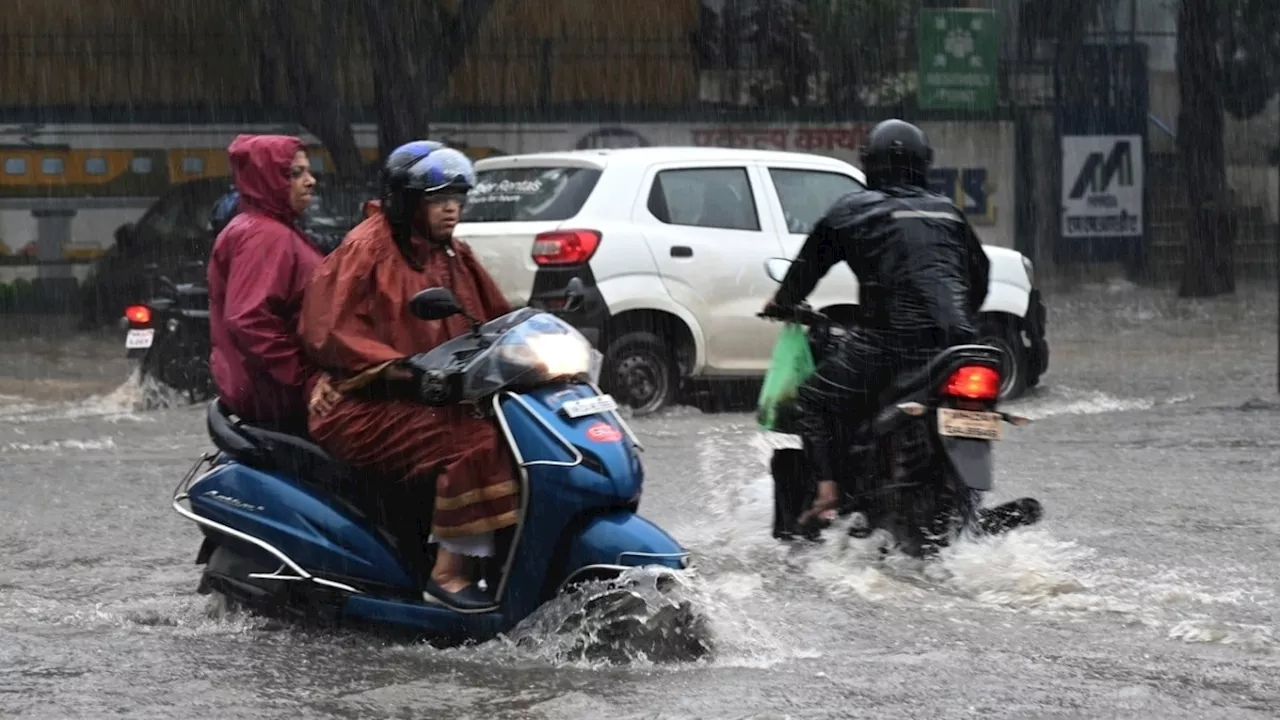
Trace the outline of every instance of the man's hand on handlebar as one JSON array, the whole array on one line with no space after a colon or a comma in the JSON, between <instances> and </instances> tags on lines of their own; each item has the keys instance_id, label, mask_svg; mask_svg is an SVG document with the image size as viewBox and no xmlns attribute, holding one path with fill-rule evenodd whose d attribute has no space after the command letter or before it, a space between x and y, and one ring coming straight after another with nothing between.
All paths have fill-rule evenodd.
<instances>
[{"instance_id":1,"label":"man's hand on handlebar","mask_svg":"<svg viewBox=\"0 0 1280 720\"><path fill-rule=\"evenodd\" d=\"M769 300L765 305L761 312L756 315L759 317L769 319L784 319L788 318L790 314L787 309L777 303L773 300Z\"/></svg>"},{"instance_id":2,"label":"man's hand on handlebar","mask_svg":"<svg viewBox=\"0 0 1280 720\"><path fill-rule=\"evenodd\" d=\"M805 302L794 306L782 306L771 299L757 315L758 317L808 325L822 323L827 320L826 316L819 312L813 311Z\"/></svg>"}]
</instances>

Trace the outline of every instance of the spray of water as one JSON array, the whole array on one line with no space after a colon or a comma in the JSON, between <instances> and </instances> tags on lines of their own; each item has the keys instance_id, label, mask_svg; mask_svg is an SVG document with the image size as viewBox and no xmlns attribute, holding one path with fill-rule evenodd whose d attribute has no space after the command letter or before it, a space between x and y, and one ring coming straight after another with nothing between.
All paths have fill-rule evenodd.
<instances>
[{"instance_id":1,"label":"spray of water","mask_svg":"<svg viewBox=\"0 0 1280 720\"><path fill-rule=\"evenodd\" d=\"M714 639L706 616L702 611L699 590L692 572L677 572L656 568L636 568L614 579L587 582L552 599L507 635L489 644L482 653L526 661L533 660L552 664L591 667L623 663L644 665L697 660L713 653Z\"/></svg>"},{"instance_id":2,"label":"spray of water","mask_svg":"<svg viewBox=\"0 0 1280 720\"><path fill-rule=\"evenodd\" d=\"M792 593L820 593L836 605L867 603L955 608L958 604L1008 612L1123 615L1143 626L1163 630L1169 638L1190 643L1228 643L1267 651L1277 645L1274 629L1263 623L1225 622L1215 617L1214 607L1260 603L1258 593L1237 588L1224 592L1209 577L1199 581L1174 572L1150 578L1150 568L1131 568L1054 534L1052 526L1019 530L995 538L967 539L945 550L935 562L923 563L897 555L881 556L877 537L859 541L831 532L832 540L819 546L785 546L769 538L773 483L760 475L725 477L742 445L731 447L723 441L724 428L706 427L699 437L699 472L714 481L701 485L699 521L670 529L695 553L697 569L678 573L650 568L635 569L615 580L591 582L547 604L508 635L482 645L451 650L461 660L582 667L700 665L760 667L820 654L798 643L782 611ZM189 567L184 562L180 593L100 603L90 611L9 590L4 605L73 625L109 623L163 632L248 635L292 626L233 610L188 593ZM186 405L178 394L151 383L139 383L136 374L114 392L82 402L39 405L8 397L0 405L0 422L21 423L58 417L143 421L142 410ZM1051 388L1017 403L1021 412L1037 417L1150 408L1153 401ZM748 436L763 465L775 447L796 447L795 438L760 433ZM44 443L21 451L55 450L54 443Z\"/></svg>"},{"instance_id":3,"label":"spray of water","mask_svg":"<svg viewBox=\"0 0 1280 720\"><path fill-rule=\"evenodd\" d=\"M124 382L111 392L75 401L49 403L32 401L22 398L10 396L0 397L0 422L17 424L55 420L104 420L112 422L145 422L149 420L145 413L153 410L180 407L189 404L184 395L160 383L153 378L141 379L136 368Z\"/></svg>"}]
</instances>

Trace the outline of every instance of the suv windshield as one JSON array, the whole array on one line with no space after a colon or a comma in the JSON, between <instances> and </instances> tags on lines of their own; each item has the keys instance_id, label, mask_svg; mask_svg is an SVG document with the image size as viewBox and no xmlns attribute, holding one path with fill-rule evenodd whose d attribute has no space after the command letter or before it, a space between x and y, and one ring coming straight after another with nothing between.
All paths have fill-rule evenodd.
<instances>
[{"instance_id":1,"label":"suv windshield","mask_svg":"<svg viewBox=\"0 0 1280 720\"><path fill-rule=\"evenodd\" d=\"M577 214L591 194L601 174L600 169L579 167L523 167L479 171L475 187L470 192L461 217L462 222L506 222L567 220Z\"/></svg>"}]
</instances>

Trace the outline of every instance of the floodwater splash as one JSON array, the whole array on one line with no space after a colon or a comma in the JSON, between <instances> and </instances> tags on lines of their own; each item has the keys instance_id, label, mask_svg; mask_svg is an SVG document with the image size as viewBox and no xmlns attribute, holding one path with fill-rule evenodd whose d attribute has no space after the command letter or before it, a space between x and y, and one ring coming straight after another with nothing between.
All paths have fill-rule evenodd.
<instances>
[{"instance_id":1,"label":"floodwater splash","mask_svg":"<svg viewBox=\"0 0 1280 720\"><path fill-rule=\"evenodd\" d=\"M531 662L584 669L601 669L614 666L655 667L703 666L765 668L792 659L818 657L818 651L797 646L793 639L779 634L749 609L750 601L765 592L763 575L732 573L707 576L695 569L676 571L655 567L630 569L614 580L591 582L553 599L505 636L479 646L448 651L465 655L468 659L514 663Z\"/></svg>"},{"instance_id":2,"label":"floodwater splash","mask_svg":"<svg viewBox=\"0 0 1280 720\"><path fill-rule=\"evenodd\" d=\"M1223 612L1274 604L1274 593L1264 588L1221 587L1218 577L1194 577L1183 567L1162 568L1103 555L1095 549L1054 535L1050 528L1039 526L1017 529L999 536L965 537L941 551L935 560L927 562L883 550L891 540L883 531L861 540L849 537L836 523L821 544L794 543L779 551L778 564L785 572L805 576L834 602L858 602L935 608L942 612L981 611L983 607L1036 614L1102 614L1168 633L1168 637L1186 642L1233 644L1253 649L1277 647L1276 633L1264 624L1225 621ZM1024 401L1023 412L1043 415L1110 412L1147 406L1144 400L1124 401L1098 394L1082 397L1064 393L1047 401ZM772 480L767 475L749 481L736 493L750 517L738 514L733 523L735 533L749 528L767 541L770 520ZM798 447L793 438L760 432L752 441L764 463L773 449Z\"/></svg>"},{"instance_id":3,"label":"floodwater splash","mask_svg":"<svg viewBox=\"0 0 1280 720\"><path fill-rule=\"evenodd\" d=\"M0 447L0 453L9 452L21 453L42 452L112 450L116 448L115 440L110 437L102 437L97 439L83 440L68 439L45 442L10 442Z\"/></svg>"},{"instance_id":4,"label":"floodwater splash","mask_svg":"<svg viewBox=\"0 0 1280 720\"><path fill-rule=\"evenodd\" d=\"M143 413L153 410L181 407L190 404L184 395L160 383L153 378L140 379L139 371L135 369L121 385L111 392L74 401L38 402L22 397L6 395L0 397L0 422L17 424L61 420L105 420L111 422L145 422L150 419Z\"/></svg>"},{"instance_id":5,"label":"floodwater splash","mask_svg":"<svg viewBox=\"0 0 1280 720\"><path fill-rule=\"evenodd\" d=\"M890 539L878 533L862 541L849 538L832 528L825 543L800 549L789 563L810 576L836 601L855 599L866 602L938 608L942 612L957 612L960 603L974 610L984 606L1019 612L1063 615L1102 614L1167 633L1168 637L1190 643L1233 644L1260 651L1271 651L1278 644L1274 630L1263 624L1228 621L1218 617L1223 607L1265 606L1266 589L1215 588L1213 578L1193 579L1177 571L1165 570L1151 574L1153 569L1102 557L1093 549L1057 538L1042 528L1023 528L995 537L966 537L940 552L935 560L927 562L893 553L882 555L880 550Z\"/></svg>"},{"instance_id":6,"label":"floodwater splash","mask_svg":"<svg viewBox=\"0 0 1280 720\"><path fill-rule=\"evenodd\" d=\"M617 578L584 582L556 596L505 636L483 647L482 652L561 665L596 666L618 664L657 664L702 659L714 651L714 641L693 571L676 571L655 567L630 569Z\"/></svg>"},{"instance_id":7,"label":"floodwater splash","mask_svg":"<svg viewBox=\"0 0 1280 720\"><path fill-rule=\"evenodd\" d=\"M1083 390L1058 385L1035 390L1031 394L1010 402L1002 403L1002 408L1028 417L1034 420L1063 415L1090 415L1148 410L1158 406L1181 404L1191 401L1193 397L1189 395L1177 396L1159 400L1148 397L1121 397L1095 390Z\"/></svg>"}]
</instances>

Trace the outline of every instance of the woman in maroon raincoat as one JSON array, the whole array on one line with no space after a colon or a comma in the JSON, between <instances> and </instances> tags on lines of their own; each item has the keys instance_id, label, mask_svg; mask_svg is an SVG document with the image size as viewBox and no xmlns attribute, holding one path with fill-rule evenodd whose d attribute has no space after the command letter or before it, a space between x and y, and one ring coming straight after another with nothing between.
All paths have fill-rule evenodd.
<instances>
[{"instance_id":1,"label":"woman in maroon raincoat","mask_svg":"<svg viewBox=\"0 0 1280 720\"><path fill-rule=\"evenodd\" d=\"M475 181L470 163L463 154L427 141L401 146L388 157L383 175L383 203L324 260L306 291L300 327L303 344L323 373L314 393L309 427L313 437L340 460L393 482L428 488L435 478L434 511L429 532L440 545L424 598L462 609L479 609L494 604L467 578L464 556L491 556L494 532L517 523L520 493L509 451L491 420L474 417L466 406L430 407L412 399L413 377L400 360L427 351L471 329L461 314L441 321L425 321L412 316L407 306L414 293L434 285L451 289L466 312L485 321L510 311L502 294L467 246L451 238L466 192Z\"/></svg>"},{"instance_id":2,"label":"woman in maroon raincoat","mask_svg":"<svg viewBox=\"0 0 1280 720\"><path fill-rule=\"evenodd\" d=\"M296 329L305 286L322 257L294 223L309 205L315 184L303 143L296 137L273 135L240 135L229 145L228 152L240 198L240 212L217 236L207 269L210 313L211 371L222 402L247 422L295 432L305 430L307 422L307 389L313 370L298 342Z\"/></svg>"}]
</instances>

